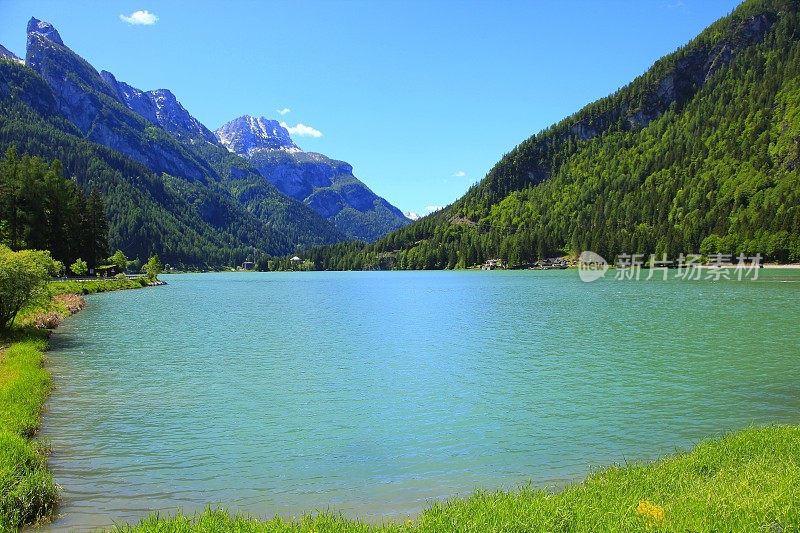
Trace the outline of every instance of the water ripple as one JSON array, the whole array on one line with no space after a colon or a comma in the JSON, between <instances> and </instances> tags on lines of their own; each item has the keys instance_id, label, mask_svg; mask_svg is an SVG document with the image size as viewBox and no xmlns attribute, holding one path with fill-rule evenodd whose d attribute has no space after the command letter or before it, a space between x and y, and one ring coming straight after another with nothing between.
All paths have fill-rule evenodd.
<instances>
[{"instance_id":1,"label":"water ripple","mask_svg":"<svg viewBox=\"0 0 800 533\"><path fill-rule=\"evenodd\" d=\"M140 517L150 511L198 510L213 502L264 517L330 507L370 519L407 516L440 498L484 488L512 488L527 482L556 487L584 475L589 468L626 460L647 459L692 445L701 438L754 423L796 422L800 406L800 287L784 272L771 281L767 272L758 283L624 282L581 283L574 272L414 272L404 273L217 274L170 276L168 287L91 296L88 309L68 321L55 334L47 361L55 382L42 429L54 449L50 464L64 491L64 506L52 529L90 528Z\"/></svg>"}]
</instances>

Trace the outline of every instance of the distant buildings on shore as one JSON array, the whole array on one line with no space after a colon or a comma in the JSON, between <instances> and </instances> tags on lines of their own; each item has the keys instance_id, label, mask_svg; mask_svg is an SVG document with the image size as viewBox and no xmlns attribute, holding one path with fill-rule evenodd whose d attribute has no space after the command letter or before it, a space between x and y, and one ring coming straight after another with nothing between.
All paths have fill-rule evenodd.
<instances>
[{"instance_id":1,"label":"distant buildings on shore","mask_svg":"<svg viewBox=\"0 0 800 533\"><path fill-rule=\"evenodd\" d=\"M514 269L548 270L550 269L567 269L570 265L570 260L565 257L556 257L539 260L533 263L528 263L510 266L501 259L489 259L481 265L481 270Z\"/></svg>"}]
</instances>

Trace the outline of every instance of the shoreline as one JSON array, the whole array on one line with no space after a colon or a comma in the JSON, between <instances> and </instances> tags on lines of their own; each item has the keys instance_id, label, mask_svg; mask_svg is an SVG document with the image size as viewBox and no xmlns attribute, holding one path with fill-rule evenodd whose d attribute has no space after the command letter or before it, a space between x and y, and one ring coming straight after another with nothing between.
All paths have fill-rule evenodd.
<instances>
[{"instance_id":1,"label":"shoreline","mask_svg":"<svg viewBox=\"0 0 800 533\"><path fill-rule=\"evenodd\" d=\"M20 311L14 325L0 337L0 428L0 520L0 531L15 531L22 527L48 522L53 518L60 501L59 487L53 478L47 463L50 451L45 443L38 439L45 403L52 389L52 376L45 366L45 359L51 333L65 319L81 311L87 305L83 295L105 292L143 288L150 285L139 281L112 279L107 280L48 282L47 293Z\"/></svg>"},{"instance_id":2,"label":"shoreline","mask_svg":"<svg viewBox=\"0 0 800 533\"><path fill-rule=\"evenodd\" d=\"M309 513L287 519L281 516L263 517L229 511L223 507L209 507L198 513L153 513L136 524L123 523L113 526L110 531L124 533L142 533L172 531L225 531L276 532L314 531L353 532L550 531L759 531L766 528L777 531L787 531L800 520L800 495L788 488L800 484L800 425L775 425L742 429L717 438L703 440L688 451L680 451L651 461L611 465L591 472L582 480L555 491L524 485L512 490L489 491L478 489L463 497L454 497L432 503L414 518L399 522L388 520L377 522L348 518L333 510ZM763 503L760 507L751 505L757 498ZM764 489L777 486L788 490Z\"/></svg>"},{"instance_id":3,"label":"shoreline","mask_svg":"<svg viewBox=\"0 0 800 533\"><path fill-rule=\"evenodd\" d=\"M703 441L687 451L662 456L652 461L620 466L606 466L554 491L525 486L507 491L477 491L431 503L404 522L383 519L369 520L343 517L334 510L317 514L303 514L290 518L275 516L253 517L212 507L196 514L160 514L141 519L138 523L102 526L92 530L131 531L185 531L195 529L209 531L238 530L255 531L360 531L549 530L591 531L595 529L632 530L707 530L713 527L720 530L752 529L741 524L760 526L767 517L775 524L794 524L795 515L781 515L781 509L800 509L800 495L785 492L769 493L774 502L754 510L748 497L766 499L763 487L778 480L779 486L798 486L800 480L800 425L741 429L722 437ZM735 496L739 490L751 492ZM705 507L692 504L701 500Z\"/></svg>"},{"instance_id":4,"label":"shoreline","mask_svg":"<svg viewBox=\"0 0 800 533\"><path fill-rule=\"evenodd\" d=\"M800 269L800 263L789 263L785 264L773 263L765 263L762 268L769 269Z\"/></svg>"}]
</instances>

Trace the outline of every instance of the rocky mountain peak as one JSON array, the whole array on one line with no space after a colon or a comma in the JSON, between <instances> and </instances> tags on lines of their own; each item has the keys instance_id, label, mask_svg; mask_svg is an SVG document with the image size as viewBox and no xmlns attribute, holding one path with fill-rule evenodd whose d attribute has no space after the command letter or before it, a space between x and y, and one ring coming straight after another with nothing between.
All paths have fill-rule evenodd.
<instances>
[{"instance_id":1,"label":"rocky mountain peak","mask_svg":"<svg viewBox=\"0 0 800 533\"><path fill-rule=\"evenodd\" d=\"M63 46L65 46L58 32L52 24L32 17L29 21L27 27L27 32L30 37L33 34L40 35L53 42Z\"/></svg>"},{"instance_id":2,"label":"rocky mountain peak","mask_svg":"<svg viewBox=\"0 0 800 533\"><path fill-rule=\"evenodd\" d=\"M259 150L268 149L273 150L277 149L289 152L301 152L300 148L293 142L287 129L282 126L278 121L267 119L263 117L256 118L248 115L244 115L233 120L220 127L215 133L221 144L230 151L242 155L247 155Z\"/></svg>"},{"instance_id":3,"label":"rocky mountain peak","mask_svg":"<svg viewBox=\"0 0 800 533\"><path fill-rule=\"evenodd\" d=\"M119 99L127 105L127 107L145 118L154 124L158 123L155 107L149 97L146 93L124 82L117 80L113 74L104 70L99 73L103 79L116 93Z\"/></svg>"},{"instance_id":4,"label":"rocky mountain peak","mask_svg":"<svg viewBox=\"0 0 800 533\"><path fill-rule=\"evenodd\" d=\"M22 63L24 61L12 52L0 44L0 58L14 61Z\"/></svg>"},{"instance_id":5,"label":"rocky mountain peak","mask_svg":"<svg viewBox=\"0 0 800 533\"><path fill-rule=\"evenodd\" d=\"M170 90L166 89L158 89L151 91L149 91L152 96L154 101L159 102L158 107L164 107L177 105L182 107L175 96Z\"/></svg>"},{"instance_id":6,"label":"rocky mountain peak","mask_svg":"<svg viewBox=\"0 0 800 533\"><path fill-rule=\"evenodd\" d=\"M207 128L189 113L177 99L175 95L168 89L158 89L146 93L152 102L155 109L158 124L166 130L180 138L200 138L213 144L218 144L217 137Z\"/></svg>"},{"instance_id":7,"label":"rocky mountain peak","mask_svg":"<svg viewBox=\"0 0 800 533\"><path fill-rule=\"evenodd\" d=\"M145 92L124 82L117 80L113 74L103 70L100 75L104 80L116 93L118 97L127 107L178 138L191 140L200 138L213 144L218 144L216 136L186 110L171 91L166 89L159 89Z\"/></svg>"}]
</instances>

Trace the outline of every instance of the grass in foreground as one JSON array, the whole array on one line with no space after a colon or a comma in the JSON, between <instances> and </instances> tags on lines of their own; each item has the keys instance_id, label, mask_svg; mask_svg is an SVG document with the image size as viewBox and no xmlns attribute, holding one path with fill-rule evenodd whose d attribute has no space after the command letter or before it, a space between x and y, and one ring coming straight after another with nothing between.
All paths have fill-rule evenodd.
<instances>
[{"instance_id":1,"label":"grass in foreground","mask_svg":"<svg viewBox=\"0 0 800 533\"><path fill-rule=\"evenodd\" d=\"M41 411L51 387L50 376L43 367L44 353L47 348L48 330L33 327L37 324L55 328L62 319L83 307L83 300L71 293L85 294L143 286L138 280L106 280L85 282L53 282L48 287L48 291L22 311L15 322L16 327L0 337L0 531L15 530L22 525L35 522L50 515L57 504L58 490L46 466L46 449L33 439L39 427Z\"/></svg>"},{"instance_id":2,"label":"grass in foreground","mask_svg":"<svg viewBox=\"0 0 800 533\"><path fill-rule=\"evenodd\" d=\"M0 530L12 529L22 524L35 521L53 511L57 498L57 489L46 467L46 458L39 444L31 440L39 426L40 411L50 389L50 377L42 367L43 353L46 347L46 332L31 329L15 332L12 342L0 355Z\"/></svg>"},{"instance_id":3,"label":"grass in foreground","mask_svg":"<svg viewBox=\"0 0 800 533\"><path fill-rule=\"evenodd\" d=\"M268 521L259 521L246 516L231 516L223 510L208 510L195 516L148 517L135 526L126 525L115 528L119 532L206 532L227 531L250 532L364 532L368 531L475 532L523 532L532 531L591 532L601 531L696 532L706 531L800 532L800 426L777 426L743 430L720 439L703 442L690 452L670 456L651 463L607 468L593 473L584 481L557 493L525 488L508 492L479 492L466 499L455 499L435 504L416 520L400 524L370 525L329 514L307 516L291 521L275 518Z\"/></svg>"}]
</instances>

